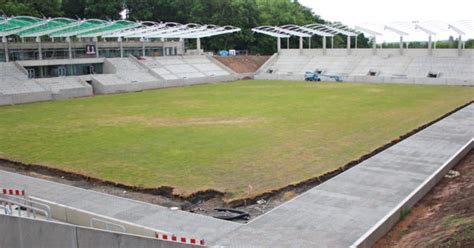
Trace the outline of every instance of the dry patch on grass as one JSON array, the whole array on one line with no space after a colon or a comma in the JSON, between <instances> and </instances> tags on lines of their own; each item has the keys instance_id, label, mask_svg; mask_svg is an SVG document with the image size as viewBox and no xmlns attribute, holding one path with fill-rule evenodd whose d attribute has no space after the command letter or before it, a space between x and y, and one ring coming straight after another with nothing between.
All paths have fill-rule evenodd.
<instances>
[{"instance_id":1,"label":"dry patch on grass","mask_svg":"<svg viewBox=\"0 0 474 248\"><path fill-rule=\"evenodd\" d=\"M171 118L149 117L137 115L133 116L128 116L105 119L98 121L97 125L106 126L116 126L122 124L137 124L152 127L168 127L191 126L197 126L220 125L238 125L253 124L263 122L264 118L249 117L231 118Z\"/></svg>"},{"instance_id":2,"label":"dry patch on grass","mask_svg":"<svg viewBox=\"0 0 474 248\"><path fill-rule=\"evenodd\" d=\"M375 93L380 93L384 92L384 90L379 88L370 88L369 87L368 92Z\"/></svg>"}]
</instances>

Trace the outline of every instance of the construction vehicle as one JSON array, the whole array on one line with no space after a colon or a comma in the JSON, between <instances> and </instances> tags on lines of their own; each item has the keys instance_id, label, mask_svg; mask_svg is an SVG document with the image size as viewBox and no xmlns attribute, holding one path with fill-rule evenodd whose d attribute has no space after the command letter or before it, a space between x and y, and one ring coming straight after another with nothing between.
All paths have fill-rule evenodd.
<instances>
[{"instance_id":1,"label":"construction vehicle","mask_svg":"<svg viewBox=\"0 0 474 248\"><path fill-rule=\"evenodd\" d=\"M304 78L305 76L305 81L321 81L321 77L320 79L319 74L312 72L305 72Z\"/></svg>"},{"instance_id":2,"label":"construction vehicle","mask_svg":"<svg viewBox=\"0 0 474 248\"><path fill-rule=\"evenodd\" d=\"M338 82L342 82L343 81L340 76L336 75L332 75L324 74L319 70L314 71L316 72L308 72L310 71L305 72L304 79L305 77L305 81L321 81L321 77L326 77L330 79L332 79Z\"/></svg>"}]
</instances>

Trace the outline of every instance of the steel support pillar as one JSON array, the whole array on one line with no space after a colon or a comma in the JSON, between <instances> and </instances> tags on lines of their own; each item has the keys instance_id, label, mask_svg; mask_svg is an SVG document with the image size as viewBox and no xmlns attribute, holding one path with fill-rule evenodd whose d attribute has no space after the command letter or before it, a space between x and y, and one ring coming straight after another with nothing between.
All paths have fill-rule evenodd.
<instances>
[{"instance_id":1,"label":"steel support pillar","mask_svg":"<svg viewBox=\"0 0 474 248\"><path fill-rule=\"evenodd\" d=\"M459 35L458 40L458 55L461 56L462 54L462 37L463 36Z\"/></svg>"},{"instance_id":2,"label":"steel support pillar","mask_svg":"<svg viewBox=\"0 0 474 248\"><path fill-rule=\"evenodd\" d=\"M43 59L42 52L42 48L41 39L40 37L36 37L36 41L38 44L38 60L42 60Z\"/></svg>"},{"instance_id":3,"label":"steel support pillar","mask_svg":"<svg viewBox=\"0 0 474 248\"><path fill-rule=\"evenodd\" d=\"M71 59L72 59L72 48L71 39L70 37L66 37L66 41L68 44L68 58Z\"/></svg>"},{"instance_id":4,"label":"steel support pillar","mask_svg":"<svg viewBox=\"0 0 474 248\"><path fill-rule=\"evenodd\" d=\"M400 47L399 45L400 49L400 55L403 55L404 44L403 40L403 36L400 36Z\"/></svg>"},{"instance_id":5,"label":"steel support pillar","mask_svg":"<svg viewBox=\"0 0 474 248\"><path fill-rule=\"evenodd\" d=\"M322 45L323 51L323 55L326 55L326 36L323 36L322 39Z\"/></svg>"},{"instance_id":6,"label":"steel support pillar","mask_svg":"<svg viewBox=\"0 0 474 248\"><path fill-rule=\"evenodd\" d=\"M96 56L98 59L100 55L99 54L99 45L98 38L96 37L93 38L94 42L96 51Z\"/></svg>"},{"instance_id":7,"label":"steel support pillar","mask_svg":"<svg viewBox=\"0 0 474 248\"><path fill-rule=\"evenodd\" d=\"M299 37L299 49L300 55L303 55L303 37Z\"/></svg>"},{"instance_id":8,"label":"steel support pillar","mask_svg":"<svg viewBox=\"0 0 474 248\"><path fill-rule=\"evenodd\" d=\"M198 49L198 54L201 55L201 42L200 38L197 38L196 43L197 51Z\"/></svg>"},{"instance_id":9,"label":"steel support pillar","mask_svg":"<svg viewBox=\"0 0 474 248\"><path fill-rule=\"evenodd\" d=\"M118 40L120 48L120 56L122 59L124 55L123 48L123 42L122 37L119 37Z\"/></svg>"},{"instance_id":10,"label":"steel support pillar","mask_svg":"<svg viewBox=\"0 0 474 248\"><path fill-rule=\"evenodd\" d=\"M2 42L4 43L5 57L5 61L8 62L9 62L9 57L8 42L7 37L2 37Z\"/></svg>"},{"instance_id":11,"label":"steel support pillar","mask_svg":"<svg viewBox=\"0 0 474 248\"><path fill-rule=\"evenodd\" d=\"M347 38L347 54L350 55L351 53L351 36L348 35Z\"/></svg>"},{"instance_id":12,"label":"steel support pillar","mask_svg":"<svg viewBox=\"0 0 474 248\"><path fill-rule=\"evenodd\" d=\"M429 55L431 56L433 54L432 43L432 37L433 36L429 35L428 40L428 45Z\"/></svg>"},{"instance_id":13,"label":"steel support pillar","mask_svg":"<svg viewBox=\"0 0 474 248\"><path fill-rule=\"evenodd\" d=\"M281 39L279 36L277 39L277 52L280 53L281 51Z\"/></svg>"},{"instance_id":14,"label":"steel support pillar","mask_svg":"<svg viewBox=\"0 0 474 248\"><path fill-rule=\"evenodd\" d=\"M372 42L373 42L372 47L372 54L375 55L377 54L376 39L376 38L374 35Z\"/></svg>"},{"instance_id":15,"label":"steel support pillar","mask_svg":"<svg viewBox=\"0 0 474 248\"><path fill-rule=\"evenodd\" d=\"M140 40L142 44L142 57L145 57L146 53L145 44L145 40L146 39L142 38Z\"/></svg>"}]
</instances>

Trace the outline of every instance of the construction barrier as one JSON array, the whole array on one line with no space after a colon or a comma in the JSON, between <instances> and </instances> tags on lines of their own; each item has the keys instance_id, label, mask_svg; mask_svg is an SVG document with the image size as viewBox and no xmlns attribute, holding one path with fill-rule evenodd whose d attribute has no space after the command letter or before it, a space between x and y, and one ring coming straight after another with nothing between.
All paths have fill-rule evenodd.
<instances>
[{"instance_id":1,"label":"construction barrier","mask_svg":"<svg viewBox=\"0 0 474 248\"><path fill-rule=\"evenodd\" d=\"M7 195L24 196L25 196L25 192L24 190L14 189L10 189L2 188L0 192L2 192L2 194Z\"/></svg>"},{"instance_id":2,"label":"construction barrier","mask_svg":"<svg viewBox=\"0 0 474 248\"><path fill-rule=\"evenodd\" d=\"M184 236L179 236L172 234L168 234L156 232L155 235L156 238L160 240L169 241L180 242L178 243L196 245L203 246L205 245L205 241L203 239L189 238L188 238Z\"/></svg>"}]
</instances>

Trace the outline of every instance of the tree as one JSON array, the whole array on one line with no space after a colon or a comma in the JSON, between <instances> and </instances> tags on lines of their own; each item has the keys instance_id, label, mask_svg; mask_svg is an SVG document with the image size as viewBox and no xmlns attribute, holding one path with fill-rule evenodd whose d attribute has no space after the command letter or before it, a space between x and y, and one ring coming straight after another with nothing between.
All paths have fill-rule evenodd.
<instances>
[{"instance_id":1,"label":"tree","mask_svg":"<svg viewBox=\"0 0 474 248\"><path fill-rule=\"evenodd\" d=\"M228 25L239 27L242 31L237 33L202 39L203 48L214 51L222 49L229 49L248 50L252 53L269 54L276 52L276 38L253 33L251 29L258 26L278 26L286 24L304 25L314 23L327 23L322 18L314 13L311 9L304 6L295 0L0 0L0 9L8 15L27 15L53 17L61 15L71 18L95 18L109 20L119 19L119 13L125 5L130 10L129 19L135 21L156 21L185 23L213 24L221 26ZM346 47L346 37L342 35L335 35L334 42L336 47ZM361 34L358 38L358 47L370 47L369 40ZM312 36L311 41L313 47L321 47L322 40L320 36ZM294 48L299 46L298 38L290 38L290 47ZM191 48L195 47L195 42L191 41L187 43ZM304 38L305 46L308 46L308 40Z\"/></svg>"},{"instance_id":2,"label":"tree","mask_svg":"<svg viewBox=\"0 0 474 248\"><path fill-rule=\"evenodd\" d=\"M0 0L0 8L4 13L5 15L12 16L24 15L40 17L57 17L63 15L61 7L61 0Z\"/></svg>"},{"instance_id":3,"label":"tree","mask_svg":"<svg viewBox=\"0 0 474 248\"><path fill-rule=\"evenodd\" d=\"M75 19L79 18L83 18L85 17L85 13L86 1L84 0L63 0L62 3L62 9L64 13L65 17L67 17Z\"/></svg>"}]
</instances>

